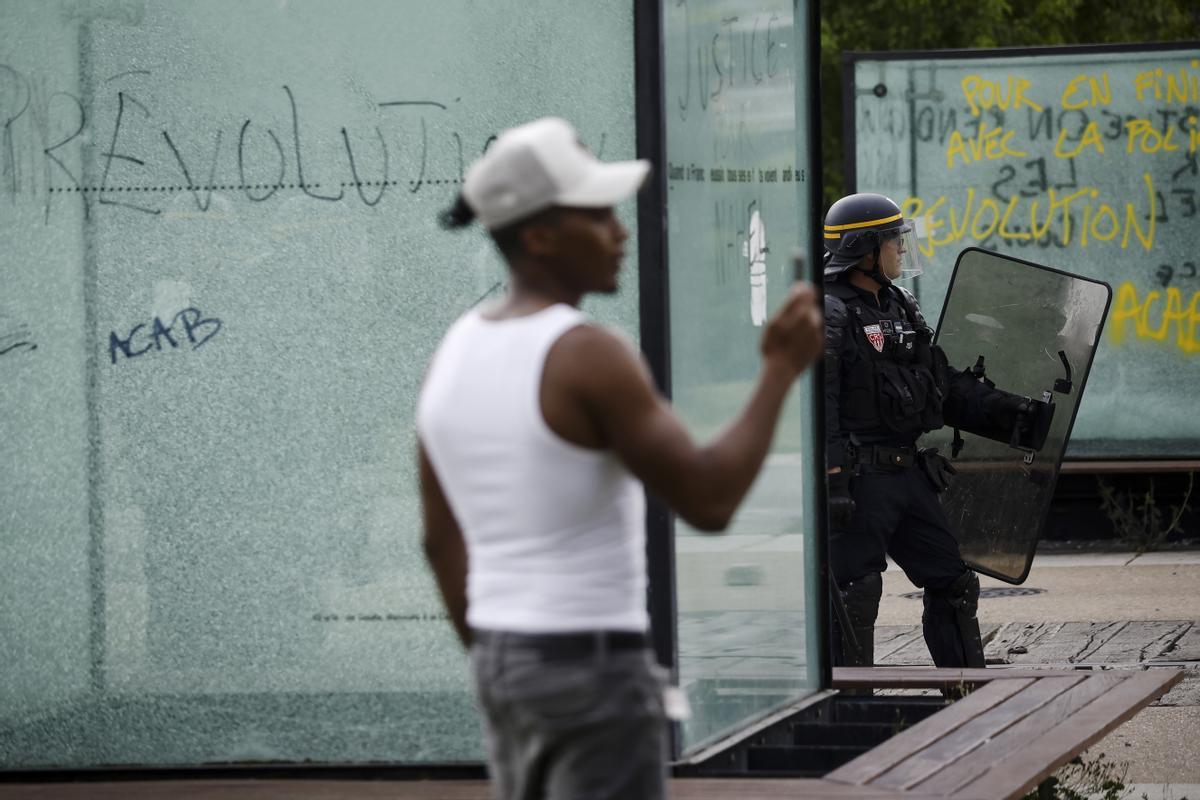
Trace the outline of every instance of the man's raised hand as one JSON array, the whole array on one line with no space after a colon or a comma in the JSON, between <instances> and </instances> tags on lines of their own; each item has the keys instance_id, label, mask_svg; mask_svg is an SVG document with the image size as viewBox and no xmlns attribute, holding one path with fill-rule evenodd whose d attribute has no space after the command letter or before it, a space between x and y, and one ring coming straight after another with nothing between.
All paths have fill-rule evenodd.
<instances>
[{"instance_id":1,"label":"man's raised hand","mask_svg":"<svg viewBox=\"0 0 1200 800\"><path fill-rule=\"evenodd\" d=\"M813 288L810 284L801 282L793 285L785 301L768 322L762 338L761 350L765 362L784 362L798 375L822 354L824 345L824 320Z\"/></svg>"}]
</instances>

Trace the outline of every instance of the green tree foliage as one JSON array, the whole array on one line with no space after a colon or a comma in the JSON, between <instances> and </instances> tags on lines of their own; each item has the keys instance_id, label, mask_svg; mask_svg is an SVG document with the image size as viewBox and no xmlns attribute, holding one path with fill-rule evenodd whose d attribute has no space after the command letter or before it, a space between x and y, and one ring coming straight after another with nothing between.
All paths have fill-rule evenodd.
<instances>
[{"instance_id":1,"label":"green tree foliage","mask_svg":"<svg viewBox=\"0 0 1200 800\"><path fill-rule=\"evenodd\" d=\"M820 10L822 135L825 208L847 191L844 180L842 59L845 52L963 49L1200 40L1200 3L1196 0L1138 0L1116 3L1108 0L822 0Z\"/></svg>"}]
</instances>

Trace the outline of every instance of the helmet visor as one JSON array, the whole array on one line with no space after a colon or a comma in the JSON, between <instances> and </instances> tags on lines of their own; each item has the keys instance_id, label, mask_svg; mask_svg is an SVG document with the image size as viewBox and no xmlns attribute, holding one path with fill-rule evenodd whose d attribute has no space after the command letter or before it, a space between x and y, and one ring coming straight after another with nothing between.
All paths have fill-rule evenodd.
<instances>
[{"instance_id":1,"label":"helmet visor","mask_svg":"<svg viewBox=\"0 0 1200 800\"><path fill-rule=\"evenodd\" d=\"M898 259L894 280L905 280L914 278L922 274L922 267L920 259L920 253L917 244L916 228L912 220L904 219L902 227L887 232L891 235L887 241L888 245L896 248Z\"/></svg>"}]
</instances>

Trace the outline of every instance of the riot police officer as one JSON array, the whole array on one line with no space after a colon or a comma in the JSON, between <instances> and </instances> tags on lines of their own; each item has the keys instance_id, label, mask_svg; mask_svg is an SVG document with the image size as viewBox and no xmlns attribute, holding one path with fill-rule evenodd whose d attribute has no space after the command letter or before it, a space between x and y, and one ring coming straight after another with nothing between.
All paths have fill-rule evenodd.
<instances>
[{"instance_id":1,"label":"riot police officer","mask_svg":"<svg viewBox=\"0 0 1200 800\"><path fill-rule=\"evenodd\" d=\"M1023 419L1022 400L948 367L912 294L893 282L921 272L913 227L893 200L878 194L853 194L835 202L824 221L826 338L825 367L831 566L848 617L834 619L835 663L853 666L873 665L873 631L882 592L882 575L888 554L924 593L923 634L935 664L940 667L984 667L984 654L976 612L980 588L976 574L967 567L938 498L954 468L936 451L919 451L916 442L921 433L943 427L945 414L959 417L950 421L964 429L1013 426Z\"/></svg>"}]
</instances>

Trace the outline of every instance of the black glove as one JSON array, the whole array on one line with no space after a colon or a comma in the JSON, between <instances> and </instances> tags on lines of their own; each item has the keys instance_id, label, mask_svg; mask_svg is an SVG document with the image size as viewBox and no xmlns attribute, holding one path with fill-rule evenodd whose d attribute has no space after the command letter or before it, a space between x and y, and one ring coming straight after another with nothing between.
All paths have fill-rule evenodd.
<instances>
[{"instance_id":1,"label":"black glove","mask_svg":"<svg viewBox=\"0 0 1200 800\"><path fill-rule=\"evenodd\" d=\"M958 473L950 460L940 454L937 448L923 448L918 453L918 462L923 471L930 481L936 493L941 493L948 488L951 476Z\"/></svg>"},{"instance_id":2,"label":"black glove","mask_svg":"<svg viewBox=\"0 0 1200 800\"><path fill-rule=\"evenodd\" d=\"M838 472L827 474L828 498L828 523L831 530L848 530L855 508L855 504L850 491L851 474L844 469Z\"/></svg>"},{"instance_id":3,"label":"black glove","mask_svg":"<svg viewBox=\"0 0 1200 800\"><path fill-rule=\"evenodd\" d=\"M1053 403L1042 401L996 389L983 390L981 409L983 413L983 423L978 425L971 421L955 424L962 429L1022 450L1040 450L1046 441L1055 410Z\"/></svg>"},{"instance_id":4,"label":"black glove","mask_svg":"<svg viewBox=\"0 0 1200 800\"><path fill-rule=\"evenodd\" d=\"M1055 407L1052 403L1028 399L1026 403L1018 414L1015 437L1020 447L1039 452L1045 444L1054 415Z\"/></svg>"}]
</instances>

